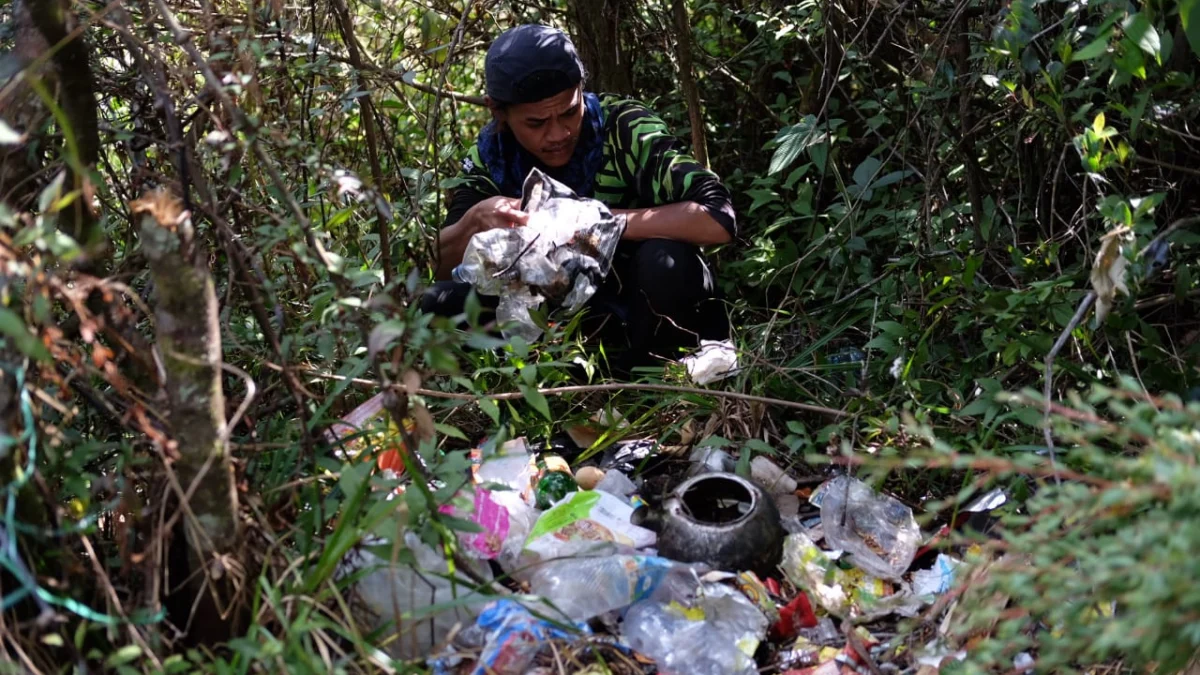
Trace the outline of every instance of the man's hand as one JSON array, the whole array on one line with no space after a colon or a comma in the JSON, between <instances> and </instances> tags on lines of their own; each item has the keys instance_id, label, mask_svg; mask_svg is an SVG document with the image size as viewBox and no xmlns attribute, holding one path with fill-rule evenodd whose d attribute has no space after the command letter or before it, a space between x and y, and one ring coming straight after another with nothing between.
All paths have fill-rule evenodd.
<instances>
[{"instance_id":1,"label":"man's hand","mask_svg":"<svg viewBox=\"0 0 1200 675\"><path fill-rule=\"evenodd\" d=\"M520 199L497 196L479 202L468 210L460 222L466 222L467 239L479 232L500 228L508 228L526 225L530 214L520 210Z\"/></svg>"},{"instance_id":2,"label":"man's hand","mask_svg":"<svg viewBox=\"0 0 1200 675\"><path fill-rule=\"evenodd\" d=\"M464 252L471 238L477 233L493 229L523 226L528 222L529 214L520 210L520 199L497 196L483 200L466 211L460 220L442 230L438 238L439 260L436 277L441 280L450 279L452 270L461 263Z\"/></svg>"}]
</instances>

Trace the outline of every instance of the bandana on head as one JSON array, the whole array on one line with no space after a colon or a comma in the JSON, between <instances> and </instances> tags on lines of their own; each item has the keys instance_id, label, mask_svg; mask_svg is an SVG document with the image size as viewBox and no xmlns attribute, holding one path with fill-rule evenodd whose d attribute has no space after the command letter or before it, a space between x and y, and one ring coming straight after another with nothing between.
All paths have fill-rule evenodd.
<instances>
[{"instance_id":1,"label":"bandana on head","mask_svg":"<svg viewBox=\"0 0 1200 675\"><path fill-rule=\"evenodd\" d=\"M591 93L583 93L585 111L579 140L568 164L560 169L548 169L530 153L524 149L510 132L501 130L495 120L487 124L478 137L477 144L480 156L489 170L491 178L504 196L517 198L521 196L522 187L530 171L535 167L553 175L581 197L592 197L595 176L602 166L604 140L603 136L604 116L598 96Z\"/></svg>"}]
</instances>

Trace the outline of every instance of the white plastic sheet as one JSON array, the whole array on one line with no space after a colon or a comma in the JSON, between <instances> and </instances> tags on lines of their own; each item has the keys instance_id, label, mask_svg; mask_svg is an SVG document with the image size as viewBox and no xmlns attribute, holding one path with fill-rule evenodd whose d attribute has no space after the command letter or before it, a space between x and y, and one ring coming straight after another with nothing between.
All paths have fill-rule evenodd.
<instances>
[{"instance_id":1,"label":"white plastic sheet","mask_svg":"<svg viewBox=\"0 0 1200 675\"><path fill-rule=\"evenodd\" d=\"M562 308L570 312L577 311L591 298L610 270L612 258L626 225L625 218L614 215L602 202L577 196L571 189L535 168L525 180L521 208L531 216L524 227L492 229L474 235L468 245L461 264L453 271L456 280L469 283L482 295L498 296L497 319L505 326L501 333L507 338L518 335L528 340L538 339L542 331L530 317L529 311L547 304L550 309Z\"/></svg>"}]
</instances>

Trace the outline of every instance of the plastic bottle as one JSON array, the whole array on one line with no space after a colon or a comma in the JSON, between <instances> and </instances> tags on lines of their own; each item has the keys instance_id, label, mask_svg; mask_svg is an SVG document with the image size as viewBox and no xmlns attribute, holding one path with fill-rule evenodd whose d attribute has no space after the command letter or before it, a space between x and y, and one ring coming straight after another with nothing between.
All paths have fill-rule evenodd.
<instances>
[{"instance_id":1,"label":"plastic bottle","mask_svg":"<svg viewBox=\"0 0 1200 675\"><path fill-rule=\"evenodd\" d=\"M537 484L535 491L536 506L540 509L547 509L562 500L567 494L578 491L578 485L572 476L564 472L551 471L544 474Z\"/></svg>"},{"instance_id":2,"label":"plastic bottle","mask_svg":"<svg viewBox=\"0 0 1200 675\"><path fill-rule=\"evenodd\" d=\"M616 610L623 609L643 599L686 597L697 584L695 576L708 570L703 565L689 565L654 556L612 555L603 557L562 559L541 565L533 575L530 582L532 593L546 599L572 621L583 621Z\"/></svg>"}]
</instances>

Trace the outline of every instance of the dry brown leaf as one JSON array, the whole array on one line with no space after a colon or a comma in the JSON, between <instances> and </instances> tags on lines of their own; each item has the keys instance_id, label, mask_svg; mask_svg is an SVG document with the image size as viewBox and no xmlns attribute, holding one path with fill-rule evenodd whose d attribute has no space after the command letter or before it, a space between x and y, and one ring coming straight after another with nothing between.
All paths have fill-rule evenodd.
<instances>
[{"instance_id":1,"label":"dry brown leaf","mask_svg":"<svg viewBox=\"0 0 1200 675\"><path fill-rule=\"evenodd\" d=\"M434 438L435 432L435 423L433 417L425 407L419 404L415 404L410 407L410 414L415 423L416 433L417 439L422 441Z\"/></svg>"},{"instance_id":2,"label":"dry brown leaf","mask_svg":"<svg viewBox=\"0 0 1200 675\"><path fill-rule=\"evenodd\" d=\"M421 386L422 382L421 378L418 372L412 369L405 371L402 377L402 382L406 392L410 396L414 395Z\"/></svg>"},{"instance_id":3,"label":"dry brown leaf","mask_svg":"<svg viewBox=\"0 0 1200 675\"><path fill-rule=\"evenodd\" d=\"M1129 235L1129 229L1121 226L1103 236L1101 248L1097 254L1090 276L1090 280L1096 295L1095 307L1097 324L1102 323L1113 307L1116 293L1130 295L1125 279L1128 266L1128 261L1123 254L1125 242Z\"/></svg>"},{"instance_id":4,"label":"dry brown leaf","mask_svg":"<svg viewBox=\"0 0 1200 675\"><path fill-rule=\"evenodd\" d=\"M589 448L599 439L600 432L589 425L580 424L567 427L566 432L576 446L580 448Z\"/></svg>"}]
</instances>

